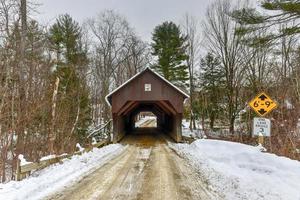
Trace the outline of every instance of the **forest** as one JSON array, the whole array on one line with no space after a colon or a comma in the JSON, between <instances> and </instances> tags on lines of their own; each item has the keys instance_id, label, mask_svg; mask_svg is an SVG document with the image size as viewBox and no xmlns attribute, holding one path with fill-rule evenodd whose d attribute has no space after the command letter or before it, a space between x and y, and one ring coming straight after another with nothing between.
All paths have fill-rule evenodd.
<instances>
[{"instance_id":1,"label":"forest","mask_svg":"<svg viewBox=\"0 0 300 200\"><path fill-rule=\"evenodd\" d=\"M124 15L113 10L99 10L98 14L87 19L82 23L77 22L68 13L63 13L51 24L42 24L34 13L38 12L39 4L29 0L0 0L0 183L14 179L17 158L21 153L28 160L34 162L47 155L75 152L77 142L84 146L90 145L92 141L87 136L97 127L110 121L110 108L105 99L106 95L134 75L147 67L151 67L170 81L190 94L190 98L187 103L184 118L190 121L190 130L200 129L209 137L246 143L256 143L251 134L252 120L255 114L247 104L254 96L263 91L270 95L280 106L267 116L272 122L272 136L266 140L267 151L300 160L300 56L299 33L300 1L281 1L275 0L263 1L258 9L246 1L235 4L228 0L217 0L208 7L204 19L198 19L188 13L182 17L181 22L163 21L154 28L152 34L152 42L144 41Z\"/></svg>"}]
</instances>

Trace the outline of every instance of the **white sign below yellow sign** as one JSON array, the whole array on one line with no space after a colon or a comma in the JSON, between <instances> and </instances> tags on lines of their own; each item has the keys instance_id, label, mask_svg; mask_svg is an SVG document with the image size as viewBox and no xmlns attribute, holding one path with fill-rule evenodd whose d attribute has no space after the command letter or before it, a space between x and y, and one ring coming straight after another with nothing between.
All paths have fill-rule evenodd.
<instances>
[{"instance_id":1,"label":"white sign below yellow sign","mask_svg":"<svg viewBox=\"0 0 300 200\"><path fill-rule=\"evenodd\" d=\"M271 121L269 119L265 118L259 118L255 117L253 120L253 135L256 136L261 136L270 137L271 135Z\"/></svg>"}]
</instances>

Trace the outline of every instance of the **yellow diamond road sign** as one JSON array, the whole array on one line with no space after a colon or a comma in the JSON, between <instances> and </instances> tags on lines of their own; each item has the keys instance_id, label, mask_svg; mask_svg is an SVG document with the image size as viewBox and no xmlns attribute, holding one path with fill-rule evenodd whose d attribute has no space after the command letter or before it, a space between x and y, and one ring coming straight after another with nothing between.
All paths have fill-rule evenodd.
<instances>
[{"instance_id":1,"label":"yellow diamond road sign","mask_svg":"<svg viewBox=\"0 0 300 200\"><path fill-rule=\"evenodd\" d=\"M270 112L277 107L277 103L274 101L267 95L263 92L262 92L254 98L248 103L249 105L258 115L263 116L264 116Z\"/></svg>"}]
</instances>

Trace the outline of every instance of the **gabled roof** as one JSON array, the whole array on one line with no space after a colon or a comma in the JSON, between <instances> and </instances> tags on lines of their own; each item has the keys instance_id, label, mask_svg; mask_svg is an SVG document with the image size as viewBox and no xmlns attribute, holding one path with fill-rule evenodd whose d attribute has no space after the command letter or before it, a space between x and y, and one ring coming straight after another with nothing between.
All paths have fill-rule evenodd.
<instances>
[{"instance_id":1,"label":"gabled roof","mask_svg":"<svg viewBox=\"0 0 300 200\"><path fill-rule=\"evenodd\" d=\"M169 81L159 74L149 67L147 67L147 68L140 72L136 74L121 85L115 89L105 97L106 101L109 104L107 105L111 105L110 99L109 98L116 92L122 88L126 85L130 83L131 81L135 79L141 75L145 72L148 71L152 72L152 73L161 79L161 80L169 85L180 93L187 98L191 97L186 93L177 87Z\"/></svg>"}]
</instances>

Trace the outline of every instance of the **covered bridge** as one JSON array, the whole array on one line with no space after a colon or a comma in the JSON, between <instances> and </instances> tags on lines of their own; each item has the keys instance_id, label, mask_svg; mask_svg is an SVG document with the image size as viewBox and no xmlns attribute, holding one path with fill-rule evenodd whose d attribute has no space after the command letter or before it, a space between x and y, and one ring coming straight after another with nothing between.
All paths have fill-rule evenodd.
<instances>
[{"instance_id":1,"label":"covered bridge","mask_svg":"<svg viewBox=\"0 0 300 200\"><path fill-rule=\"evenodd\" d=\"M111 106L113 121L113 142L115 143L119 141L127 134L135 133L135 128L134 121L137 114L141 112L151 112L157 117L157 126L156 131L167 134L177 142L180 142L182 138L181 126L182 122L183 106L184 100L190 96L181 90L150 68L146 68L146 69L137 74L106 96L107 103Z\"/></svg>"}]
</instances>

